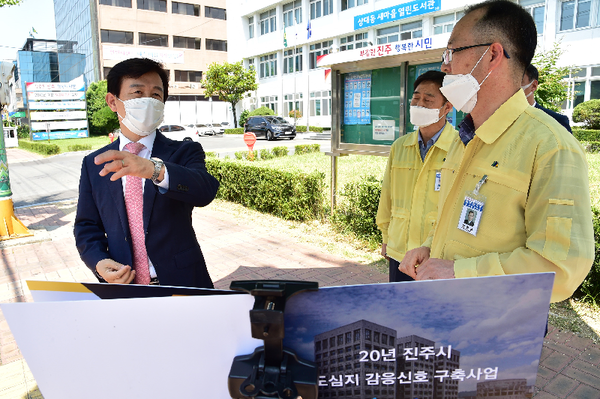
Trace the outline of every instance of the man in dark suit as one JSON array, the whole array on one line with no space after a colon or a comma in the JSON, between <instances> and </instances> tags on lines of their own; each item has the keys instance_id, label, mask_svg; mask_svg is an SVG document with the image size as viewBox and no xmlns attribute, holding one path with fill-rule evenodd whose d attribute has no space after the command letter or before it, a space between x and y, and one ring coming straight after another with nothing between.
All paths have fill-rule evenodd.
<instances>
[{"instance_id":1,"label":"man in dark suit","mask_svg":"<svg viewBox=\"0 0 600 399\"><path fill-rule=\"evenodd\" d=\"M137 58L123 61L113 67L107 77L107 89L106 102L119 118L121 133L118 140L84 158L81 173L79 195L74 231L77 247L82 259L101 281L112 283L160 284L209 288L213 287L203 256L192 226L192 211L195 206L205 206L214 199L220 183L206 171L204 151L199 143L172 141L156 130L163 118L164 104L168 96L168 74L159 63L148 59Z\"/></svg>"},{"instance_id":2,"label":"man in dark suit","mask_svg":"<svg viewBox=\"0 0 600 399\"><path fill-rule=\"evenodd\" d=\"M526 95L529 104L545 112L556 120L562 125L571 133L572 133L568 117L539 105L534 98L534 94L537 89L539 82L538 83L539 74L537 68L531 64L525 69L525 73L521 85Z\"/></svg>"}]
</instances>

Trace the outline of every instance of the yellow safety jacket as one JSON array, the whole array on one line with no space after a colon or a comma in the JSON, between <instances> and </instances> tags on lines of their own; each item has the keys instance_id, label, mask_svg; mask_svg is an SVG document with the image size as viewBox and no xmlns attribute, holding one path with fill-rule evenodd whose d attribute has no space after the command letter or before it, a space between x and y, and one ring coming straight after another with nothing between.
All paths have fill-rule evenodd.
<instances>
[{"instance_id":1,"label":"yellow safety jacket","mask_svg":"<svg viewBox=\"0 0 600 399\"><path fill-rule=\"evenodd\" d=\"M440 191L435 191L436 173L440 171L450 145L458 134L451 124L447 122L437 141L431 148L423 161L420 154L418 136L418 131L409 134L399 138L392 145L384 177L376 222L383 235L383 243L387 243L387 255L400 262L408 250L421 246L432 228L436 218Z\"/></svg>"},{"instance_id":2,"label":"yellow safety jacket","mask_svg":"<svg viewBox=\"0 0 600 399\"><path fill-rule=\"evenodd\" d=\"M556 272L551 301L556 302L570 297L587 275L594 259L594 243L587 163L583 148L576 139L551 117L544 112L529 105L523 92L519 90L476 130L475 137L465 146L458 136L452 144L442 169L442 182L437 225L425 245L431 247L430 257L453 260L456 278L540 272ZM472 191L485 174L489 177L478 192L486 198L476 237L458 228L466 192Z\"/></svg>"}]
</instances>

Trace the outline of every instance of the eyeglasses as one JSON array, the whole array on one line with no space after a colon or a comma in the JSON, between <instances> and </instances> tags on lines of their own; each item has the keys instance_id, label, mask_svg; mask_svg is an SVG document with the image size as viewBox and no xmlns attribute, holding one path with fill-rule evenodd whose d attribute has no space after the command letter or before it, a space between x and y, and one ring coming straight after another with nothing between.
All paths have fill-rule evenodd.
<instances>
[{"instance_id":1,"label":"eyeglasses","mask_svg":"<svg viewBox=\"0 0 600 399\"><path fill-rule=\"evenodd\" d=\"M450 48L445 49L442 55L442 60L443 64L448 65L451 61L452 63L452 54L458 52L468 49L472 48L485 46L489 46L494 43L486 43L484 44L479 44L468 46L461 47L453 49L448 49ZM507 52L503 49L504 54L507 59L511 59Z\"/></svg>"}]
</instances>

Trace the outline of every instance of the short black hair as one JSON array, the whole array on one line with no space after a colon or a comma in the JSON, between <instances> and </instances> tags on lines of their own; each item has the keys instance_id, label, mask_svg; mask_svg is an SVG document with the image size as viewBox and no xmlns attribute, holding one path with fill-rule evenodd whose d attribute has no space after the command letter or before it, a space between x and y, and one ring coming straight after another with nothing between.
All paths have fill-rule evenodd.
<instances>
[{"instance_id":1,"label":"short black hair","mask_svg":"<svg viewBox=\"0 0 600 399\"><path fill-rule=\"evenodd\" d=\"M534 80L539 80L539 73L537 69L533 64L529 64L526 69L525 71L525 75L527 75L530 82Z\"/></svg>"},{"instance_id":2,"label":"short black hair","mask_svg":"<svg viewBox=\"0 0 600 399\"><path fill-rule=\"evenodd\" d=\"M440 87L442 87L444 78L446 74L444 72L433 70L424 73L419 76L415 81L413 87L414 90L424 81L436 83Z\"/></svg>"},{"instance_id":3,"label":"short black hair","mask_svg":"<svg viewBox=\"0 0 600 399\"><path fill-rule=\"evenodd\" d=\"M156 72L160 77L162 81L164 94L163 102L166 102L168 95L168 86L169 74L159 62L146 58L132 58L120 62L113 67L109 72L106 78L107 82L107 91L115 96L119 97L122 83L125 78L138 78L147 73Z\"/></svg>"},{"instance_id":4,"label":"short black hair","mask_svg":"<svg viewBox=\"0 0 600 399\"><path fill-rule=\"evenodd\" d=\"M531 64L537 44L537 33L535 23L530 13L521 6L511 1L505 0L487 0L487 1L470 6L465 9L465 15L478 10L483 10L483 16L475 23L474 30L474 36L479 37L482 43L489 42L499 42L505 49L511 58L516 61L521 78L527 66Z\"/></svg>"}]
</instances>

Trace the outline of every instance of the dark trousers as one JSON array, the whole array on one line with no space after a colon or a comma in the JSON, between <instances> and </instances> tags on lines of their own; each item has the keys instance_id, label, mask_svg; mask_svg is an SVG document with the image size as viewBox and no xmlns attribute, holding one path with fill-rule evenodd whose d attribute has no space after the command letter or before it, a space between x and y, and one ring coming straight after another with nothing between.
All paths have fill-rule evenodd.
<instances>
[{"instance_id":1,"label":"dark trousers","mask_svg":"<svg viewBox=\"0 0 600 399\"><path fill-rule=\"evenodd\" d=\"M413 281L414 281L414 279L398 270L399 264L399 262L392 258L389 258L389 282Z\"/></svg>"}]
</instances>

